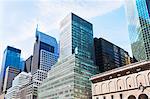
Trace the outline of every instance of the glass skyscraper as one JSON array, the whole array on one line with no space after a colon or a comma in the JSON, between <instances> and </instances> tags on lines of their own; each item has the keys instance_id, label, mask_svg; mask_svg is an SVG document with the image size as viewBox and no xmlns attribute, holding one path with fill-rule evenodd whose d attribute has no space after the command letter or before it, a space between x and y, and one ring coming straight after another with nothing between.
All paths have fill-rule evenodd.
<instances>
[{"instance_id":1,"label":"glass skyscraper","mask_svg":"<svg viewBox=\"0 0 150 99\"><path fill-rule=\"evenodd\" d=\"M94 45L93 40L93 28L92 24L79 17L74 14L69 15L65 17L65 19L61 22L60 27L61 32L60 37L60 58L64 58L71 55L75 53L79 53L75 55L77 55L87 59L93 60L94 55L93 48Z\"/></svg>"},{"instance_id":2,"label":"glass skyscraper","mask_svg":"<svg viewBox=\"0 0 150 99\"><path fill-rule=\"evenodd\" d=\"M48 73L48 76L39 87L38 90L38 98L41 99L49 99L47 98L56 99L90 99L91 97L91 83L88 79L93 75L97 73L96 68L94 64L94 56L93 29L92 24L76 15L72 13L65 17L61 23L60 30L61 30L60 37L60 56L59 60L54 66Z\"/></svg>"},{"instance_id":3,"label":"glass skyscraper","mask_svg":"<svg viewBox=\"0 0 150 99\"><path fill-rule=\"evenodd\" d=\"M147 60L150 59L150 0L126 0L126 8L128 20L128 24L129 36L130 37L132 50L133 56L137 61L143 60Z\"/></svg>"},{"instance_id":4,"label":"glass skyscraper","mask_svg":"<svg viewBox=\"0 0 150 99\"><path fill-rule=\"evenodd\" d=\"M21 50L19 49L17 49L13 47L7 46L7 47L4 52L2 64L0 78L1 79L0 82L1 80L0 87L0 91L2 92L3 88L5 73L6 73L6 69L9 65L11 67L12 65L13 68L20 69L20 58Z\"/></svg>"}]
</instances>

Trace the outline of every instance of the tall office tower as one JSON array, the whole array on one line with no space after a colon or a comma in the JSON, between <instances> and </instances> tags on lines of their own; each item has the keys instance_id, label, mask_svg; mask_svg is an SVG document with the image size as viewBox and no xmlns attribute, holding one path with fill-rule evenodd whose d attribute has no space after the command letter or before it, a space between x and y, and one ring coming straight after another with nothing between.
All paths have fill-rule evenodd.
<instances>
[{"instance_id":1,"label":"tall office tower","mask_svg":"<svg viewBox=\"0 0 150 99\"><path fill-rule=\"evenodd\" d=\"M31 55L27 60L26 58L24 71L28 73L31 72L31 68L32 60L33 56Z\"/></svg>"},{"instance_id":2,"label":"tall office tower","mask_svg":"<svg viewBox=\"0 0 150 99\"><path fill-rule=\"evenodd\" d=\"M149 60L150 58L150 0L126 0L126 10L128 19L128 23L129 37L130 37L132 50L133 56L137 61L145 60Z\"/></svg>"},{"instance_id":3,"label":"tall office tower","mask_svg":"<svg viewBox=\"0 0 150 99\"><path fill-rule=\"evenodd\" d=\"M20 69L17 69L13 67L9 66L6 68L6 70L4 79L3 92L6 92L7 90L8 89L12 86L12 82L15 77L20 73Z\"/></svg>"},{"instance_id":4,"label":"tall office tower","mask_svg":"<svg viewBox=\"0 0 150 99\"><path fill-rule=\"evenodd\" d=\"M12 83L12 87L7 90L7 92L5 96L6 99L17 99L17 94L19 90L20 86L21 88L22 86L27 84L31 81L32 77L31 73L21 72L21 73L17 75L14 79Z\"/></svg>"},{"instance_id":5,"label":"tall office tower","mask_svg":"<svg viewBox=\"0 0 150 99\"><path fill-rule=\"evenodd\" d=\"M39 69L44 71L48 71L47 72L51 69L51 66L55 64L57 62L58 56L58 45L56 39L39 31L38 32L38 27L36 30L36 41L34 45L34 48L32 61L31 72L32 74L36 72Z\"/></svg>"},{"instance_id":6,"label":"tall office tower","mask_svg":"<svg viewBox=\"0 0 150 99\"><path fill-rule=\"evenodd\" d=\"M20 69L20 65L19 67L20 63L20 58L21 50L19 49L17 49L13 47L7 46L7 47L4 52L2 64L0 78L0 94L3 90L4 78L5 77L6 69L8 66L11 66L17 69Z\"/></svg>"},{"instance_id":7,"label":"tall office tower","mask_svg":"<svg viewBox=\"0 0 150 99\"><path fill-rule=\"evenodd\" d=\"M37 99L37 89L38 87L47 76L47 73L56 62L57 62L58 58L58 45L56 39L37 30L39 29L37 27L36 32L36 41L34 45L33 58L32 56L27 59L25 67L27 71L30 71L30 65L31 67L32 81L25 85L19 88L19 90L17 94L17 99ZM32 65L31 63L32 61Z\"/></svg>"},{"instance_id":8,"label":"tall office tower","mask_svg":"<svg viewBox=\"0 0 150 99\"><path fill-rule=\"evenodd\" d=\"M99 69L99 72L103 72L106 71L119 67L132 63L130 61L130 57L128 53L129 52L127 52L123 49L106 40L102 38L94 38L95 54L95 62Z\"/></svg>"},{"instance_id":9,"label":"tall office tower","mask_svg":"<svg viewBox=\"0 0 150 99\"><path fill-rule=\"evenodd\" d=\"M93 33L93 29L92 24L72 13L71 13L61 22L60 31L61 29L60 38L60 58L59 60L48 73L48 76L42 83L38 88L38 99L86 99L90 99L91 97L91 83L89 79L92 75L96 74L96 67L94 64L94 52Z\"/></svg>"}]
</instances>

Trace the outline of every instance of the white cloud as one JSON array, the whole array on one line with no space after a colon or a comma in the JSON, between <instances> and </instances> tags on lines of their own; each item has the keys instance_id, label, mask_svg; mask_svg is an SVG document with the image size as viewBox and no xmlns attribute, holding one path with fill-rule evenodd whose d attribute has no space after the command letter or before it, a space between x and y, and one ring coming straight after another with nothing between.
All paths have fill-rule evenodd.
<instances>
[{"instance_id":1,"label":"white cloud","mask_svg":"<svg viewBox=\"0 0 150 99\"><path fill-rule=\"evenodd\" d=\"M47 29L51 29L58 28L59 26L60 21L69 13L72 12L84 18L89 19L94 17L103 15L112 11L122 6L123 4L123 0L43 0L39 0L37 4L37 7L38 5L40 15L39 20L42 21L42 22L44 26L45 27L49 26L49 28L45 28L47 31ZM50 21L47 21L48 20Z\"/></svg>"}]
</instances>

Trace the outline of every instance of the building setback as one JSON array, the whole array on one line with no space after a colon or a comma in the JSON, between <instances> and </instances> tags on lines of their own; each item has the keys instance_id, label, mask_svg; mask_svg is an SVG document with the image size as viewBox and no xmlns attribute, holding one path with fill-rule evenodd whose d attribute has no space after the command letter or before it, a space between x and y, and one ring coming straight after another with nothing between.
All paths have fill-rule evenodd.
<instances>
[{"instance_id":1,"label":"building setback","mask_svg":"<svg viewBox=\"0 0 150 99\"><path fill-rule=\"evenodd\" d=\"M123 49L106 40L102 38L94 38L95 54L95 62L99 69L99 72L102 72L110 70L116 68L132 63L130 61L130 57L128 53L129 52L127 52Z\"/></svg>"},{"instance_id":2,"label":"building setback","mask_svg":"<svg viewBox=\"0 0 150 99\"><path fill-rule=\"evenodd\" d=\"M92 75L96 74L96 67L94 64L94 52L93 45L94 47L93 38L93 29L92 24L72 13L65 17L64 19L61 23L60 30L61 30L60 37L60 56L59 60L48 73L48 76L41 84L38 89L38 99L90 99L91 97L91 83L89 79Z\"/></svg>"},{"instance_id":3,"label":"building setback","mask_svg":"<svg viewBox=\"0 0 150 99\"><path fill-rule=\"evenodd\" d=\"M149 60L150 58L150 0L125 0L126 2L126 9L128 20L128 24L129 36L131 43L132 50L133 56L137 61L145 60Z\"/></svg>"},{"instance_id":4,"label":"building setback","mask_svg":"<svg viewBox=\"0 0 150 99\"><path fill-rule=\"evenodd\" d=\"M26 58L24 71L28 73L31 72L32 59L34 57L31 55L27 60Z\"/></svg>"},{"instance_id":5,"label":"building setback","mask_svg":"<svg viewBox=\"0 0 150 99\"><path fill-rule=\"evenodd\" d=\"M6 68L9 66L12 66L10 67L15 68L19 70L20 68L20 58L21 50L13 47L7 46L7 47L4 52L3 57L1 70L0 79L0 93L2 93L4 84L4 80L6 72Z\"/></svg>"},{"instance_id":6,"label":"building setback","mask_svg":"<svg viewBox=\"0 0 150 99\"><path fill-rule=\"evenodd\" d=\"M150 61L143 61L135 63L128 65L124 65L126 66L121 67L108 71L107 71L103 73L98 74L94 76L90 79L92 83L92 99L149 99L150 97L150 68Z\"/></svg>"}]
</instances>

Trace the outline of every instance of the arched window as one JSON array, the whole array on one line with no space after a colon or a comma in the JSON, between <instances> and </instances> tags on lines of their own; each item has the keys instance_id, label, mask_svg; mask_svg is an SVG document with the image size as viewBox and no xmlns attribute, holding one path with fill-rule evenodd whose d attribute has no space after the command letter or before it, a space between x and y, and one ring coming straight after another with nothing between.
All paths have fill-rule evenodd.
<instances>
[{"instance_id":1,"label":"arched window","mask_svg":"<svg viewBox=\"0 0 150 99\"><path fill-rule=\"evenodd\" d=\"M101 89L102 93L107 93L107 87L105 83L104 82L101 86Z\"/></svg>"},{"instance_id":2,"label":"arched window","mask_svg":"<svg viewBox=\"0 0 150 99\"><path fill-rule=\"evenodd\" d=\"M148 96L145 94L140 94L138 98L139 99L148 99Z\"/></svg>"},{"instance_id":3,"label":"arched window","mask_svg":"<svg viewBox=\"0 0 150 99\"><path fill-rule=\"evenodd\" d=\"M135 99L137 98L133 95L131 95L127 98L130 99Z\"/></svg>"},{"instance_id":4,"label":"arched window","mask_svg":"<svg viewBox=\"0 0 150 99\"><path fill-rule=\"evenodd\" d=\"M115 90L115 86L113 81L111 81L108 83L109 91L110 92L114 92Z\"/></svg>"},{"instance_id":5,"label":"arched window","mask_svg":"<svg viewBox=\"0 0 150 99\"><path fill-rule=\"evenodd\" d=\"M130 89L134 87L134 83L132 78L131 77L127 77L126 82L127 84L127 88Z\"/></svg>"},{"instance_id":6,"label":"arched window","mask_svg":"<svg viewBox=\"0 0 150 99\"><path fill-rule=\"evenodd\" d=\"M122 79L118 79L120 80L117 80L117 90L124 90L125 86L124 88L124 83Z\"/></svg>"},{"instance_id":7,"label":"arched window","mask_svg":"<svg viewBox=\"0 0 150 99\"><path fill-rule=\"evenodd\" d=\"M137 74L137 78L136 76L138 86L140 86L142 83L142 85L146 85L145 80L145 79L144 75L140 74L138 76Z\"/></svg>"},{"instance_id":8,"label":"arched window","mask_svg":"<svg viewBox=\"0 0 150 99\"><path fill-rule=\"evenodd\" d=\"M99 93L99 89L98 85L95 85L94 88L94 93L97 94Z\"/></svg>"}]
</instances>

